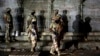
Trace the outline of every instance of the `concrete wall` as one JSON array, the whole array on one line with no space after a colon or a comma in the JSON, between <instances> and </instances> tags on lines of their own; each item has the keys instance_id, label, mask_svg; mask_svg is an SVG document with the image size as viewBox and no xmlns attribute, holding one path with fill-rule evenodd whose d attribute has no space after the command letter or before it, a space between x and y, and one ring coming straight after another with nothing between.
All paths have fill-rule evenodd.
<instances>
[{"instance_id":1,"label":"concrete wall","mask_svg":"<svg viewBox=\"0 0 100 56\"><path fill-rule=\"evenodd\" d=\"M24 4L24 11L25 21L26 23L26 18L30 13L33 9L36 10L36 15L38 15L40 10L45 10L46 11L45 14L46 20L45 25L46 23L46 28L48 28L51 21L50 19L52 14L52 12L54 9L58 9L59 10L59 14L62 14L63 9L64 10L68 10L68 15L67 13L69 24L68 22L69 27L69 31L73 31L72 26L72 24L75 19L75 17L78 13L79 9L77 8L79 8L80 0L54 0L52 4L52 1L50 0L24 0L23 6ZM88 16L92 18L91 24L93 32L94 31L100 31L100 26L99 28L100 24L100 18L99 20L100 16L100 13L99 15L100 11L100 7L99 4L100 6L100 1L98 0L87 0L84 2L84 6L83 13L84 18ZM15 17L16 13L15 14L15 10L18 6L17 0L0 0L0 16L1 14L0 18L0 22L1 20L0 24L0 26L1 24L3 31L4 29L3 23L4 24L2 20L2 14L4 10L6 7L10 7L12 10L13 17ZM16 28L17 23L15 19L14 20L15 30L17 30L17 26Z\"/></svg>"}]
</instances>

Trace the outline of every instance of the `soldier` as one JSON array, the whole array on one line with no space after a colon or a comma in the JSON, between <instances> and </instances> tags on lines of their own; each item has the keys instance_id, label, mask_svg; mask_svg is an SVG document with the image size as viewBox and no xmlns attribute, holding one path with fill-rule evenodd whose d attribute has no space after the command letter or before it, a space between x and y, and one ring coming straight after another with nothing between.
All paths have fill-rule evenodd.
<instances>
[{"instance_id":1,"label":"soldier","mask_svg":"<svg viewBox=\"0 0 100 56\"><path fill-rule=\"evenodd\" d=\"M24 23L23 25L24 21L24 11L23 7L21 7L19 6L16 10L16 19L18 27L18 35L21 35L21 33L23 30ZM20 27L21 26L23 27Z\"/></svg>"},{"instance_id":2,"label":"soldier","mask_svg":"<svg viewBox=\"0 0 100 56\"><path fill-rule=\"evenodd\" d=\"M68 19L66 15L67 14L67 10L63 10L62 18L63 24L64 22L63 28L63 32L65 32L63 33L68 32Z\"/></svg>"},{"instance_id":3,"label":"soldier","mask_svg":"<svg viewBox=\"0 0 100 56\"><path fill-rule=\"evenodd\" d=\"M30 23L27 33L28 31L31 42L31 51L34 52L35 50L37 39L37 28L36 23L36 19L32 19L31 25Z\"/></svg>"},{"instance_id":4,"label":"soldier","mask_svg":"<svg viewBox=\"0 0 100 56\"><path fill-rule=\"evenodd\" d=\"M84 26L84 40L87 41L89 39L87 38L89 34L90 31L91 33L92 29L91 24L90 26L91 18L90 17L86 17L85 19Z\"/></svg>"},{"instance_id":5,"label":"soldier","mask_svg":"<svg viewBox=\"0 0 100 56\"><path fill-rule=\"evenodd\" d=\"M36 20L36 28L37 26L37 20L35 15L33 14L35 14L35 10L34 10L30 13L32 14L28 16L27 19L27 28L28 30L30 23L31 25L32 19ZM31 42L31 40L29 32L28 33L29 42Z\"/></svg>"},{"instance_id":6,"label":"soldier","mask_svg":"<svg viewBox=\"0 0 100 56\"><path fill-rule=\"evenodd\" d=\"M58 14L59 10L56 9L54 12L54 16L52 18L52 22L56 21L57 19L59 22L60 27L61 25L60 29L61 27L60 35L59 35L57 40L58 42L58 47L60 47L60 42L62 38L61 35L62 37L61 33L62 34L63 25L64 25L62 18L60 14Z\"/></svg>"},{"instance_id":7,"label":"soldier","mask_svg":"<svg viewBox=\"0 0 100 56\"><path fill-rule=\"evenodd\" d=\"M3 17L5 22L6 29L5 38L6 43L7 43L10 41L8 40L13 41L16 39L14 37L13 39L11 35L13 28L13 19L11 13L11 9L9 8L7 8L5 13Z\"/></svg>"},{"instance_id":8,"label":"soldier","mask_svg":"<svg viewBox=\"0 0 100 56\"><path fill-rule=\"evenodd\" d=\"M37 16L38 22L39 27L38 25L39 29L39 31L40 33L44 31L45 27L45 19L46 21L45 15L44 17L45 11L43 10L41 10L39 15Z\"/></svg>"},{"instance_id":9,"label":"soldier","mask_svg":"<svg viewBox=\"0 0 100 56\"><path fill-rule=\"evenodd\" d=\"M79 13L77 16L76 14L76 19L73 23L72 28L73 26L74 32L73 31L74 35L76 33L80 34L79 35L73 36L72 39L72 45L74 45L74 51L73 52L78 49L78 45L82 37L83 39L83 36L80 36L82 35L84 26L83 25L83 20L81 19L81 15Z\"/></svg>"},{"instance_id":10,"label":"soldier","mask_svg":"<svg viewBox=\"0 0 100 56\"><path fill-rule=\"evenodd\" d=\"M40 12L38 16L37 17L37 23L38 27L37 25L38 29L38 39L37 38L38 42L40 39L39 38L40 38L42 33L45 29L46 27L45 23L46 19L44 15L45 13L45 11L44 10L40 10Z\"/></svg>"},{"instance_id":11,"label":"soldier","mask_svg":"<svg viewBox=\"0 0 100 56\"><path fill-rule=\"evenodd\" d=\"M59 46L57 45L61 42L59 41L58 43L59 36L62 29L60 18L60 15L58 15L58 10L55 10L54 15L52 18L52 22L50 26L50 30L52 33L52 37L53 43L51 47L50 53L54 55L55 55L54 51L56 50L58 54L58 56L60 56Z\"/></svg>"}]
</instances>

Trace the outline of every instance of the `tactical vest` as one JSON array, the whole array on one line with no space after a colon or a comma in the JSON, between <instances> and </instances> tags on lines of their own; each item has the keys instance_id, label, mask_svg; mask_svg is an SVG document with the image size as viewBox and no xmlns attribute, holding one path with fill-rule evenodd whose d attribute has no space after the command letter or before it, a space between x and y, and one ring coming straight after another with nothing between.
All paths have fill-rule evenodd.
<instances>
[{"instance_id":1,"label":"tactical vest","mask_svg":"<svg viewBox=\"0 0 100 56\"><path fill-rule=\"evenodd\" d=\"M13 22L12 15L8 14L5 14L7 23L12 24L13 24Z\"/></svg>"},{"instance_id":2,"label":"tactical vest","mask_svg":"<svg viewBox=\"0 0 100 56\"><path fill-rule=\"evenodd\" d=\"M59 24L53 23L51 23L50 27L52 31L55 35L58 35L59 33Z\"/></svg>"},{"instance_id":3,"label":"tactical vest","mask_svg":"<svg viewBox=\"0 0 100 56\"><path fill-rule=\"evenodd\" d=\"M36 21L36 16L29 15L27 19L28 23L27 21L28 25L28 26L32 23L32 19L35 19Z\"/></svg>"}]
</instances>

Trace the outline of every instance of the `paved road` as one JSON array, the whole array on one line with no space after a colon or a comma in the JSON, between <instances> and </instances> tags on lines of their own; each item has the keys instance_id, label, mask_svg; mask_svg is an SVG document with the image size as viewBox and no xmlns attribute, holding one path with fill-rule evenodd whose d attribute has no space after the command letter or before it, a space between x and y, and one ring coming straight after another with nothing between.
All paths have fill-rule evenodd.
<instances>
[{"instance_id":1,"label":"paved road","mask_svg":"<svg viewBox=\"0 0 100 56\"><path fill-rule=\"evenodd\" d=\"M19 43L16 42L14 43L9 44L1 43L0 44L0 56L12 56L10 55L15 56L53 56L51 55L50 55L49 51L50 47L51 46L48 46L49 48L46 48L49 50L45 51L38 50L34 53L30 52L30 47L28 42L23 42L25 43L21 42L17 42ZM88 50L89 49L83 50L76 50L76 51L72 53L72 49L70 50L62 51L61 54L61 56L100 56L100 50L90 50L92 49ZM38 45L40 45L39 43ZM45 47L44 49L46 49ZM55 56L57 56L56 54ZM15 47L17 48L14 48ZM23 48L22 49L22 47L23 47Z\"/></svg>"},{"instance_id":2,"label":"paved road","mask_svg":"<svg viewBox=\"0 0 100 56\"><path fill-rule=\"evenodd\" d=\"M54 56L50 54L49 51L47 51L37 52L33 53L27 50L28 51L23 50L25 51L16 51L8 52L4 52L0 51L0 56ZM61 56L100 56L100 50L76 50L76 51L72 53L68 51L61 52ZM56 54L55 56L57 56Z\"/></svg>"}]
</instances>

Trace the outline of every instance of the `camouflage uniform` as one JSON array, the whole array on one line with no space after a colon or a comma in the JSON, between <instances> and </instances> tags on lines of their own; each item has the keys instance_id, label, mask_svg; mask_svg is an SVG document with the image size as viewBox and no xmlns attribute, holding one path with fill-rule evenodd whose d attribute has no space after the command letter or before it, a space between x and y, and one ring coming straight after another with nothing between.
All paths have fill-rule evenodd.
<instances>
[{"instance_id":1,"label":"camouflage uniform","mask_svg":"<svg viewBox=\"0 0 100 56\"><path fill-rule=\"evenodd\" d=\"M37 20L35 14L34 16L35 12L36 11L32 11L31 15L28 16L27 21L27 30L29 41L31 44L31 51L34 52L35 50L35 48L37 40ZM32 13L33 13L33 14L32 15Z\"/></svg>"},{"instance_id":2,"label":"camouflage uniform","mask_svg":"<svg viewBox=\"0 0 100 56\"><path fill-rule=\"evenodd\" d=\"M54 55L54 51L56 50L58 54L58 56L60 56L60 53L58 45L58 41L61 30L62 30L60 18L60 15L57 15L52 18L52 22L50 26L50 30L52 33L52 37L53 43L51 47L50 53Z\"/></svg>"},{"instance_id":3,"label":"camouflage uniform","mask_svg":"<svg viewBox=\"0 0 100 56\"><path fill-rule=\"evenodd\" d=\"M5 37L5 41L8 43L10 39L12 41L13 40L11 36L11 35L13 28L13 22L12 15L10 13L11 9L9 8L7 8L6 13L4 15L5 26L6 30ZM9 12L9 13L8 14L8 12Z\"/></svg>"}]
</instances>

